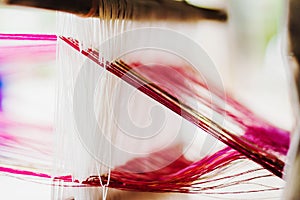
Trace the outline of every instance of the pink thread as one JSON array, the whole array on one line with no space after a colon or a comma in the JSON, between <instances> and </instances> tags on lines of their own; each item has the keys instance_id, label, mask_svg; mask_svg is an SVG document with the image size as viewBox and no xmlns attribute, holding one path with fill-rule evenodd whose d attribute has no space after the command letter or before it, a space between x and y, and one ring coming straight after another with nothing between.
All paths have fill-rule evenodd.
<instances>
[{"instance_id":1,"label":"pink thread","mask_svg":"<svg viewBox=\"0 0 300 200\"><path fill-rule=\"evenodd\" d=\"M51 41L55 41L57 40L57 36L56 35L46 34L9 34L1 33L0 36L0 40L36 40Z\"/></svg>"}]
</instances>

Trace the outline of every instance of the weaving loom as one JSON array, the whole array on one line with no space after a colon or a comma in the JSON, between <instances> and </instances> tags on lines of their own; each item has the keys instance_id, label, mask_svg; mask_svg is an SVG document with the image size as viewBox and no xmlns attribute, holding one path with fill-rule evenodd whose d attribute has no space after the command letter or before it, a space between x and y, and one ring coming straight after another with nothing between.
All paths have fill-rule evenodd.
<instances>
[{"instance_id":1,"label":"weaving loom","mask_svg":"<svg viewBox=\"0 0 300 200\"><path fill-rule=\"evenodd\" d=\"M0 171L4 174L52 186L52 199L118 199L151 198L152 194L162 195L162 198L206 198L237 199L280 198L285 184L285 173L284 169L290 144L290 134L296 127L291 116L290 124L284 126L266 118L239 95L237 86L231 85L222 71L227 70L226 66L220 68L214 54L214 50L206 52L197 41L207 24L216 23L216 26L225 27L232 19L227 19L225 8L200 8L183 2L167 1L155 2L145 1L111 2L85 1L73 5L67 1L60 5L52 2L44 3L34 1L26 5L69 12L74 14L57 13L58 35L40 34L0 34L0 40L9 42L20 41L15 45L1 46L1 63L5 66L1 72L4 81L12 75L23 74L27 79L39 71L39 65L53 61L56 54L56 74L57 85L55 105L55 119L45 122L25 120L8 113L5 105L1 121L3 125L1 162ZM245 65L258 64L255 57L249 57ZM9 1L6 3L25 5L21 1ZM17 69L25 63L30 67ZM4 95L3 99L12 102ZM136 192L144 192L141 196ZM244 62L235 61L240 65Z\"/></svg>"}]
</instances>

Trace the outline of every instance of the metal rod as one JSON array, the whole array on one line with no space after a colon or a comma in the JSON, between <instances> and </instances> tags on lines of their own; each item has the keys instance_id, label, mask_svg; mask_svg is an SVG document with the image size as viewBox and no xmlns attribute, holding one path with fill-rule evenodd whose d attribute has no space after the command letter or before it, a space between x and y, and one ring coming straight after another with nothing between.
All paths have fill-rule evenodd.
<instances>
[{"instance_id":1,"label":"metal rod","mask_svg":"<svg viewBox=\"0 0 300 200\"><path fill-rule=\"evenodd\" d=\"M147 20L151 19L162 20L173 20L186 21L206 19L213 20L224 21L227 19L227 15L225 11L197 7L189 4L185 1L165 0L106 0L108 1L100 0L2 0L5 4L25 6L48 9L72 13L85 17L98 17L112 19L116 18L136 20Z\"/></svg>"}]
</instances>

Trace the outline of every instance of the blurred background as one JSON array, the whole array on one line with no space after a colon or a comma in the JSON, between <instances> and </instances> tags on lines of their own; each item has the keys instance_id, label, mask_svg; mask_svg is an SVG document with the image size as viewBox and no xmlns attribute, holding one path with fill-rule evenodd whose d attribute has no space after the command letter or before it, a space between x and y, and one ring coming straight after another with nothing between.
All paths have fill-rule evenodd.
<instances>
[{"instance_id":1,"label":"blurred background","mask_svg":"<svg viewBox=\"0 0 300 200\"><path fill-rule=\"evenodd\" d=\"M40 57L29 54L22 56L22 51L18 50L17 46L31 45L35 42L27 41L0 40L0 59L1 89L3 95L1 99L1 116L5 117L6 121L11 121L14 123L23 123L29 126L38 125L44 128L52 127L54 114L55 74L55 52L50 55L45 55ZM11 6L6 6L0 5L0 33L40 33L55 34L56 30L56 13L42 10ZM51 186L18 178L0 174L1 199L51 199ZM18 127L12 131L16 131L23 136L22 140L31 143L25 136L35 138L44 137L43 133L39 132L29 134L28 128ZM11 160L16 159L17 153L24 152L24 149L15 147L16 154L12 154L1 145L0 151L2 155L10 155ZM1 156L0 163L5 164L10 160ZM49 142L49 138L45 138L40 141ZM27 47L29 52L33 54L34 50ZM29 158L25 155L25 163ZM6 131L3 126L0 131ZM12 56L15 59L7 59Z\"/></svg>"}]
</instances>

